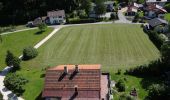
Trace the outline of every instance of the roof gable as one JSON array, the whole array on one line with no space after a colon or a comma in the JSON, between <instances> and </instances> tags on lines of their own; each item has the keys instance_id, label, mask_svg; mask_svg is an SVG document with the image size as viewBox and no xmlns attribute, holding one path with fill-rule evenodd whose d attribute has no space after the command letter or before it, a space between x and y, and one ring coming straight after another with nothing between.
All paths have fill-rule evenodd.
<instances>
[{"instance_id":1,"label":"roof gable","mask_svg":"<svg viewBox=\"0 0 170 100\"><path fill-rule=\"evenodd\" d=\"M68 98L71 94L75 92L75 86L79 87L78 88L78 92L80 93L78 97L79 98L85 98L83 97L92 98L99 98L100 96L100 88L101 90L100 83L101 78L100 65L78 65L79 70L78 73L75 73L75 65L67 65L68 73L66 74L64 74L64 65L59 65L59 66L52 68L49 69L46 73L45 81L45 85L43 93L43 97L49 96L58 97ZM89 94L89 96L87 96L83 95L83 91L85 94Z\"/></svg>"}]
</instances>

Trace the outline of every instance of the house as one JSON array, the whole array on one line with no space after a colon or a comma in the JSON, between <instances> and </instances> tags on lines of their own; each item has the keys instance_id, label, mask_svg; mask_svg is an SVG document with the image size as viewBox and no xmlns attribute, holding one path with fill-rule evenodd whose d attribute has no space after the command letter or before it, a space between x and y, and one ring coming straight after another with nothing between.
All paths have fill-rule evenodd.
<instances>
[{"instance_id":1,"label":"house","mask_svg":"<svg viewBox=\"0 0 170 100\"><path fill-rule=\"evenodd\" d=\"M167 26L168 24L168 22L167 21L160 18L155 18L153 19L152 19L148 21L149 27L147 28L152 29L153 29L157 26L162 25L163 26Z\"/></svg>"},{"instance_id":2,"label":"house","mask_svg":"<svg viewBox=\"0 0 170 100\"><path fill-rule=\"evenodd\" d=\"M154 4L150 4L145 7L144 8L145 16L151 18L160 17L158 18L163 18L165 13L167 13L167 11L162 7L158 5Z\"/></svg>"},{"instance_id":3,"label":"house","mask_svg":"<svg viewBox=\"0 0 170 100\"><path fill-rule=\"evenodd\" d=\"M110 77L109 73L101 73L101 68L100 70L101 65L97 64L95 65L60 65L56 67L48 69L46 73L45 80L44 91L43 89L42 97L46 100L110 100L110 91L111 93L110 86Z\"/></svg>"},{"instance_id":4,"label":"house","mask_svg":"<svg viewBox=\"0 0 170 100\"><path fill-rule=\"evenodd\" d=\"M143 4L133 3L133 6L136 7L141 10L143 9Z\"/></svg>"},{"instance_id":5,"label":"house","mask_svg":"<svg viewBox=\"0 0 170 100\"><path fill-rule=\"evenodd\" d=\"M104 3L105 7L106 5L106 9L107 13L101 15L97 15L95 12L95 10L96 4L92 2L91 5L91 9L89 15L90 18L110 18L111 12L114 11L114 7L115 3L114 1L107 1L105 2Z\"/></svg>"},{"instance_id":6,"label":"house","mask_svg":"<svg viewBox=\"0 0 170 100\"><path fill-rule=\"evenodd\" d=\"M55 11L51 11L47 12L47 16L46 23L49 24L59 24L67 22L66 21L65 16L66 18L65 13L65 11L63 10L59 10Z\"/></svg>"},{"instance_id":7,"label":"house","mask_svg":"<svg viewBox=\"0 0 170 100\"><path fill-rule=\"evenodd\" d=\"M162 7L164 7L164 5L169 1L167 0L146 0L145 4L146 2L146 5L154 4L158 5Z\"/></svg>"},{"instance_id":8,"label":"house","mask_svg":"<svg viewBox=\"0 0 170 100\"><path fill-rule=\"evenodd\" d=\"M131 5L129 6L128 7L126 12L126 16L135 16L137 14L138 10L138 8L132 5Z\"/></svg>"}]
</instances>

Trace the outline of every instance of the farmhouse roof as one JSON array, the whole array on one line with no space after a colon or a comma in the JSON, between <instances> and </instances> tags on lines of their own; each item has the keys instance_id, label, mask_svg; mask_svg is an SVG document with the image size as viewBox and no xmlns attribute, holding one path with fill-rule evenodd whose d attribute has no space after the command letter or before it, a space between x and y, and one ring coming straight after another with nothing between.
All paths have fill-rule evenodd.
<instances>
[{"instance_id":1,"label":"farmhouse roof","mask_svg":"<svg viewBox=\"0 0 170 100\"><path fill-rule=\"evenodd\" d=\"M65 17L65 11L63 10L58 10L56 11L48 11L47 14L48 17L56 17L61 16Z\"/></svg>"},{"instance_id":2,"label":"farmhouse roof","mask_svg":"<svg viewBox=\"0 0 170 100\"><path fill-rule=\"evenodd\" d=\"M162 24L167 24L169 23L165 20L159 18L155 18L150 20L148 21L150 22L148 22L150 26L154 27Z\"/></svg>"},{"instance_id":3,"label":"farmhouse roof","mask_svg":"<svg viewBox=\"0 0 170 100\"><path fill-rule=\"evenodd\" d=\"M129 6L128 7L127 12L137 12L138 10L138 8L132 5L131 5Z\"/></svg>"},{"instance_id":4,"label":"farmhouse roof","mask_svg":"<svg viewBox=\"0 0 170 100\"><path fill-rule=\"evenodd\" d=\"M159 13L167 13L167 11L162 7L158 5L154 4L149 4L146 8L147 11L153 11Z\"/></svg>"},{"instance_id":5,"label":"farmhouse roof","mask_svg":"<svg viewBox=\"0 0 170 100\"><path fill-rule=\"evenodd\" d=\"M112 4L114 4L114 1L108 1L104 2L105 5Z\"/></svg>"},{"instance_id":6,"label":"farmhouse roof","mask_svg":"<svg viewBox=\"0 0 170 100\"><path fill-rule=\"evenodd\" d=\"M96 65L60 65L56 67L52 68L51 67L48 71L47 69L45 80L45 86L43 92L42 97L61 97L67 99L72 97L75 92L75 86L76 86L78 91L78 95L76 96L77 100L79 100L81 97L81 100L88 100L87 98L91 98L90 100L99 100L100 96L101 84L101 77L100 66L102 65L97 64ZM78 73L75 73L75 70L76 66L78 66ZM67 74L63 74L66 70Z\"/></svg>"},{"instance_id":7,"label":"farmhouse roof","mask_svg":"<svg viewBox=\"0 0 170 100\"><path fill-rule=\"evenodd\" d=\"M146 0L146 2L167 2L169 0Z\"/></svg>"}]
</instances>

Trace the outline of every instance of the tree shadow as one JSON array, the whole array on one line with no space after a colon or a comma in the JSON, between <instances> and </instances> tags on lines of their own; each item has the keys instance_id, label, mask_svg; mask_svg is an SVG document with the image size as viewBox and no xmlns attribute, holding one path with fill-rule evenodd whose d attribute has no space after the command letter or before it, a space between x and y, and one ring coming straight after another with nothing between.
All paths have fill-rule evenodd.
<instances>
[{"instance_id":1,"label":"tree shadow","mask_svg":"<svg viewBox=\"0 0 170 100\"><path fill-rule=\"evenodd\" d=\"M147 89L152 85L155 84L159 84L164 83L164 79L161 75L160 77L144 77L140 83L142 87L142 88Z\"/></svg>"},{"instance_id":2,"label":"tree shadow","mask_svg":"<svg viewBox=\"0 0 170 100\"><path fill-rule=\"evenodd\" d=\"M44 100L46 99L42 98L42 92L34 99L37 100Z\"/></svg>"},{"instance_id":3,"label":"tree shadow","mask_svg":"<svg viewBox=\"0 0 170 100\"><path fill-rule=\"evenodd\" d=\"M40 78L44 78L45 77L45 73L44 73L40 75Z\"/></svg>"},{"instance_id":4,"label":"tree shadow","mask_svg":"<svg viewBox=\"0 0 170 100\"><path fill-rule=\"evenodd\" d=\"M39 31L35 33L35 35L39 35L43 33L45 31Z\"/></svg>"}]
</instances>

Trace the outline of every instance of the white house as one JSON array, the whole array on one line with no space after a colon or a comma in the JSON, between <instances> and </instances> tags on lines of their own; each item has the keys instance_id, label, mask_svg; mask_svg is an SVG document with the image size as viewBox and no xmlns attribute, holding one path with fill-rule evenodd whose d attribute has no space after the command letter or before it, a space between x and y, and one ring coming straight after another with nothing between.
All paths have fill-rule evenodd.
<instances>
[{"instance_id":1,"label":"white house","mask_svg":"<svg viewBox=\"0 0 170 100\"><path fill-rule=\"evenodd\" d=\"M66 16L65 15L65 11L63 10L60 10L56 11L51 11L47 12L47 18L46 23L51 24L58 24L65 23L66 22L65 18Z\"/></svg>"}]
</instances>

